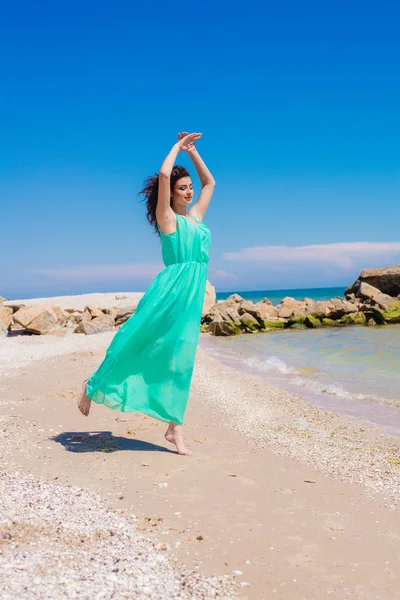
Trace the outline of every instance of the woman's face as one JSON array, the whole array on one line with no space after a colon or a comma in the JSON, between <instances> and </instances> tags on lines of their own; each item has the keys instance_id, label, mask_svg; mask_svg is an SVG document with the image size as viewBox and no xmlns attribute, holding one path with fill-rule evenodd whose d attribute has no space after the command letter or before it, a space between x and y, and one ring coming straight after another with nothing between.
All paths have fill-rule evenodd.
<instances>
[{"instance_id":1,"label":"woman's face","mask_svg":"<svg viewBox=\"0 0 400 600\"><path fill-rule=\"evenodd\" d=\"M183 207L187 206L192 202L194 193L193 186L190 176L186 176L181 178L177 180L172 196L172 202L173 206L179 207Z\"/></svg>"}]
</instances>

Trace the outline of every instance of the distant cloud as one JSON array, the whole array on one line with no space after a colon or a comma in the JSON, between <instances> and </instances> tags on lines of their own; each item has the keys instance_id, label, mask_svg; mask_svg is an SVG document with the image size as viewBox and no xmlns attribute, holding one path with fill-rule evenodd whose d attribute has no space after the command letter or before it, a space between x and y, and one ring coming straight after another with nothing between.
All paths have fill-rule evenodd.
<instances>
[{"instance_id":1,"label":"distant cloud","mask_svg":"<svg viewBox=\"0 0 400 600\"><path fill-rule=\"evenodd\" d=\"M237 281L239 277L235 274L222 269L213 270L210 274L212 278L221 281L225 282L226 281Z\"/></svg>"},{"instance_id":2,"label":"distant cloud","mask_svg":"<svg viewBox=\"0 0 400 600\"><path fill-rule=\"evenodd\" d=\"M236 252L229 252L224 254L224 258L230 261L276 263L282 262L299 263L321 263L338 267L346 271L351 269L361 261L365 263L368 259L380 259L386 262L395 261L400 250L400 242L350 242L348 243L338 243L302 246L261 246L246 248Z\"/></svg>"},{"instance_id":3,"label":"distant cloud","mask_svg":"<svg viewBox=\"0 0 400 600\"><path fill-rule=\"evenodd\" d=\"M68 282L74 282L107 281L120 280L128 278L132 279L151 280L162 270L163 266L161 263L139 263L137 264L122 264L100 265L83 265L66 267L37 269L29 270L29 272L38 275L42 275L59 281Z\"/></svg>"}]
</instances>

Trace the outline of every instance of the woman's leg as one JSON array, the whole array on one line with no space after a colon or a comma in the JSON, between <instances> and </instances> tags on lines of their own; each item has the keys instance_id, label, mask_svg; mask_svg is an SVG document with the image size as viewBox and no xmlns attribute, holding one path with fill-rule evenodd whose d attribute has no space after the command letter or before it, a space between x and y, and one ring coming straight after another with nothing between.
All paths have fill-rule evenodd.
<instances>
[{"instance_id":1,"label":"woman's leg","mask_svg":"<svg viewBox=\"0 0 400 600\"><path fill-rule=\"evenodd\" d=\"M78 407L80 411L84 416L88 416L89 414L90 409L91 405L91 400L86 394L86 388L87 380L85 380L82 385L81 395L80 396L78 400Z\"/></svg>"},{"instance_id":2,"label":"woman's leg","mask_svg":"<svg viewBox=\"0 0 400 600\"><path fill-rule=\"evenodd\" d=\"M165 439L171 443L175 444L178 454L187 456L191 456L192 452L186 448L183 441L182 430L181 426L174 422L170 422L167 430L165 434Z\"/></svg>"}]
</instances>

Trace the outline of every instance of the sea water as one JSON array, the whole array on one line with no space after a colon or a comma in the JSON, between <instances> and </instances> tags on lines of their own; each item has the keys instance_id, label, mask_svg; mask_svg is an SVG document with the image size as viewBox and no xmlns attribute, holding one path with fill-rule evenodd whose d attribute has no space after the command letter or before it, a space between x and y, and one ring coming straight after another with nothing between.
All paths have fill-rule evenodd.
<instances>
[{"instance_id":1,"label":"sea water","mask_svg":"<svg viewBox=\"0 0 400 600\"><path fill-rule=\"evenodd\" d=\"M246 334L230 337L203 337L201 342L215 358L236 368L248 371L263 377L273 384L292 393L300 395L324 408L390 428L392 432L400 435L400 325L370 326L346 326L335 328L308 329L302 330L288 329L262 333ZM317 295L315 290L290 290L284 290L284 295L301 298L307 296L317 300L343 295L343 288L330 288L328 293ZM263 291L247 295L247 299L255 301L267 297L272 301L282 297L281 291L274 298L271 292ZM238 293L245 298L245 292Z\"/></svg>"}]
</instances>

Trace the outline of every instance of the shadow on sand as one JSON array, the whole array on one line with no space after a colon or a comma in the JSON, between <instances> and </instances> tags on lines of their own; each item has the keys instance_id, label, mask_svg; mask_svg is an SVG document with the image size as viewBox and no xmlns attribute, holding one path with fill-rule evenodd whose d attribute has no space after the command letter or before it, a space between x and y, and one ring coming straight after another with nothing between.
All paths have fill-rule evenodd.
<instances>
[{"instance_id":1,"label":"shadow on sand","mask_svg":"<svg viewBox=\"0 0 400 600\"><path fill-rule=\"evenodd\" d=\"M65 449L70 452L101 452L108 453L118 451L154 451L172 453L174 452L162 446L140 440L127 438L119 436L115 436L109 431L97 431L95 432L65 432L52 437L50 439L64 446Z\"/></svg>"}]
</instances>

